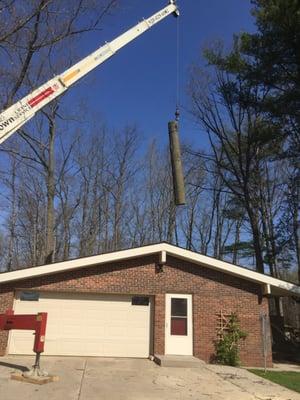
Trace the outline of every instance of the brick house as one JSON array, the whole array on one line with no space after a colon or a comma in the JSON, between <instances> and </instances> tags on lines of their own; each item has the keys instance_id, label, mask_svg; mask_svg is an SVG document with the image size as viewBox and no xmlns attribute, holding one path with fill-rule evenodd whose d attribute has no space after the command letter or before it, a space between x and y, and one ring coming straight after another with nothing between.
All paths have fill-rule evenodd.
<instances>
[{"instance_id":1,"label":"brick house","mask_svg":"<svg viewBox=\"0 0 300 400\"><path fill-rule=\"evenodd\" d=\"M242 328L249 334L241 346L241 361L246 366L263 366L264 360L262 326L263 314L269 322L268 295L300 296L300 287L250 270L165 243L147 246L14 271L0 274L0 313L12 307L17 314L25 313L48 312L48 320L45 349L45 354L52 355L127 357L148 357L155 354L193 355L208 362L214 357L214 343L221 331L226 328L226 316L233 312L237 313ZM13 331L9 333L2 331L0 335L0 355L11 354L31 354L33 341L31 331ZM271 341L267 339L267 364L272 365Z\"/></svg>"}]
</instances>

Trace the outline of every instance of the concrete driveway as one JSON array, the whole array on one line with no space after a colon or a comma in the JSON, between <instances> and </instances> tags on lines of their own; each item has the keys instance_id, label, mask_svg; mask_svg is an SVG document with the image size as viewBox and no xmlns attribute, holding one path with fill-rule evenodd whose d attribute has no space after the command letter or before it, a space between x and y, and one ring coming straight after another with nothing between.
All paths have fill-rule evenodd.
<instances>
[{"instance_id":1,"label":"concrete driveway","mask_svg":"<svg viewBox=\"0 0 300 400\"><path fill-rule=\"evenodd\" d=\"M202 365L198 368L191 369L183 368L170 368L160 367L147 360L130 359L42 357L42 367L52 374L59 375L60 381L51 383L41 386L10 380L10 373L15 370L21 370L32 365L33 357L22 357L11 356L0 358L0 394L1 400L21 399L26 400L128 400L183 400L187 399L194 400L255 400L300 400L300 394L290 391L254 375L245 370L219 366Z\"/></svg>"}]
</instances>

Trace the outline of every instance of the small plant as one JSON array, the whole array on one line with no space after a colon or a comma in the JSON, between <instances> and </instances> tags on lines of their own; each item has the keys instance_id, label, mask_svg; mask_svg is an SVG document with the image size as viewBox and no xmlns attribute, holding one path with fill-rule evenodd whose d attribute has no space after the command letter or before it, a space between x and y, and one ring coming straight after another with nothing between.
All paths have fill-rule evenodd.
<instances>
[{"instance_id":1,"label":"small plant","mask_svg":"<svg viewBox=\"0 0 300 400\"><path fill-rule=\"evenodd\" d=\"M238 318L236 314L232 313L229 318L225 334L215 343L216 355L216 361L219 363L224 365L237 366L240 364L239 351L239 347L240 341L245 339L248 334L240 329L240 323Z\"/></svg>"}]
</instances>

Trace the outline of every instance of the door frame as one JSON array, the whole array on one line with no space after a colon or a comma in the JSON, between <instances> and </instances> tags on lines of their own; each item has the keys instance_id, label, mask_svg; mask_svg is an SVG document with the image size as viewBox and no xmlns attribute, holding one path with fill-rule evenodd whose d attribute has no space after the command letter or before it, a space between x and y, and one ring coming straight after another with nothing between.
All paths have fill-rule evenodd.
<instances>
[{"instance_id":1,"label":"door frame","mask_svg":"<svg viewBox=\"0 0 300 400\"><path fill-rule=\"evenodd\" d=\"M165 355L193 355L193 346L194 342L193 337L194 336L193 329L193 298L192 294L174 293L166 293L165 298ZM187 299L187 335L180 336L175 335L171 335L170 331L171 327L171 298L180 298ZM175 346L180 349L181 350L174 350ZM174 339L172 342L172 338Z\"/></svg>"}]
</instances>

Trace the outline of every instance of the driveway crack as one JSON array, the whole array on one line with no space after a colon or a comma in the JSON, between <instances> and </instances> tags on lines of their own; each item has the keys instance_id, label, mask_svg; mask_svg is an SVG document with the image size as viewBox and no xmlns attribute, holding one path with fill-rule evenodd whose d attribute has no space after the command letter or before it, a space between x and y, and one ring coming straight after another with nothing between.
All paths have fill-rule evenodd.
<instances>
[{"instance_id":1,"label":"driveway crack","mask_svg":"<svg viewBox=\"0 0 300 400\"><path fill-rule=\"evenodd\" d=\"M82 375L81 377L79 390L77 398L77 400L80 400L82 389L83 382L85 375L87 363L87 359L86 358L84 365L84 367L82 371Z\"/></svg>"},{"instance_id":2,"label":"driveway crack","mask_svg":"<svg viewBox=\"0 0 300 400\"><path fill-rule=\"evenodd\" d=\"M253 396L255 399L260 400L271 400L275 397L266 396L268 397L261 397L243 387L243 386L238 384L235 379L236 377L235 375L226 373L215 373L221 378L235 386L244 392L245 392Z\"/></svg>"}]
</instances>

